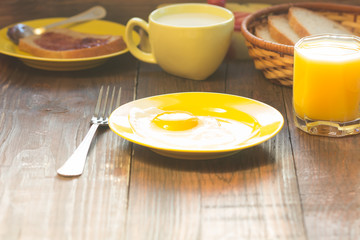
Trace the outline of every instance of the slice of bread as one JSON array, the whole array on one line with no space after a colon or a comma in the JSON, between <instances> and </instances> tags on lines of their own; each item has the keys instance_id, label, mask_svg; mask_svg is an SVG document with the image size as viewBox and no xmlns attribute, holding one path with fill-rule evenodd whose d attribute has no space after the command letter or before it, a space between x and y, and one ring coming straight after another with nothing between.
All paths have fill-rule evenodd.
<instances>
[{"instance_id":1,"label":"slice of bread","mask_svg":"<svg viewBox=\"0 0 360 240\"><path fill-rule=\"evenodd\" d=\"M19 40L19 49L25 52L27 52L35 56L49 58L59 58L63 59L68 58L83 58L99 56L114 53L122 50L126 48L126 45L121 36L107 35L90 34L77 32L69 29L60 28L58 29L52 29L40 35L33 35Z\"/></svg>"},{"instance_id":2,"label":"slice of bread","mask_svg":"<svg viewBox=\"0 0 360 240\"><path fill-rule=\"evenodd\" d=\"M264 39L264 40L272 42L276 42L271 36L269 30L268 25L267 23L263 23L265 24L257 25L255 28L255 35L260 38Z\"/></svg>"},{"instance_id":3,"label":"slice of bread","mask_svg":"<svg viewBox=\"0 0 360 240\"><path fill-rule=\"evenodd\" d=\"M296 7L291 7L288 14L289 16L289 24L300 37L303 37L316 34L324 34L328 33L333 34L350 34L352 33L340 24L325 17L313 11L307 9Z\"/></svg>"},{"instance_id":4,"label":"slice of bread","mask_svg":"<svg viewBox=\"0 0 360 240\"><path fill-rule=\"evenodd\" d=\"M277 15L269 16L268 19L269 31L272 38L276 41L283 44L290 45L294 45L300 38L298 34L293 30L289 24L288 18L287 14L283 14L281 15Z\"/></svg>"}]
</instances>

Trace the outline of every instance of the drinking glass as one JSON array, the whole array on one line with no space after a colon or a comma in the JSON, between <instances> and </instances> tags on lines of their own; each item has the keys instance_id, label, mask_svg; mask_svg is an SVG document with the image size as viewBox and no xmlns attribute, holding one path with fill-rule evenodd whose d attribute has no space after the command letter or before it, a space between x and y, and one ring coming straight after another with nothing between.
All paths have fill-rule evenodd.
<instances>
[{"instance_id":1,"label":"drinking glass","mask_svg":"<svg viewBox=\"0 0 360 240\"><path fill-rule=\"evenodd\" d=\"M326 34L306 37L301 39L295 44L294 59L293 92L293 105L295 120L295 125L302 130L310 134L334 137L341 137L360 133L360 38L355 36Z\"/></svg>"}]
</instances>

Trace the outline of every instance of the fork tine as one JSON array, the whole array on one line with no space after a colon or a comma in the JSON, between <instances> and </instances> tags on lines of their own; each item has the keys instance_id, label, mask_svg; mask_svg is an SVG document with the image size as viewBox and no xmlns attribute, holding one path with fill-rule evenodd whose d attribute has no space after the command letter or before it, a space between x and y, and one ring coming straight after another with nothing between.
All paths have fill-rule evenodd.
<instances>
[{"instance_id":1,"label":"fork tine","mask_svg":"<svg viewBox=\"0 0 360 240\"><path fill-rule=\"evenodd\" d=\"M117 100L116 101L115 108L119 107L120 105L121 91L122 90L120 86L118 93Z\"/></svg>"},{"instance_id":2,"label":"fork tine","mask_svg":"<svg viewBox=\"0 0 360 240\"><path fill-rule=\"evenodd\" d=\"M121 86L119 89L116 100L115 105L114 104L115 97L116 93L116 87L114 86L113 88L111 97L109 107L107 109L107 115L105 116L106 120L105 118L106 122L108 118L115 109L117 107L120 105L121 91Z\"/></svg>"},{"instance_id":3,"label":"fork tine","mask_svg":"<svg viewBox=\"0 0 360 240\"><path fill-rule=\"evenodd\" d=\"M94 113L95 118L96 117L98 117L100 110L101 103L102 101L103 90L103 86L101 86L98 97Z\"/></svg>"},{"instance_id":4,"label":"fork tine","mask_svg":"<svg viewBox=\"0 0 360 240\"><path fill-rule=\"evenodd\" d=\"M108 117L111 113L113 109L113 105L115 96L115 92L116 88L114 85L112 92L109 106L106 117Z\"/></svg>"},{"instance_id":5,"label":"fork tine","mask_svg":"<svg viewBox=\"0 0 360 240\"><path fill-rule=\"evenodd\" d=\"M106 118L106 114L105 116L106 112L108 99L110 86L108 86L106 90L105 99L104 99L105 101L103 105L102 113L101 117L104 119Z\"/></svg>"}]
</instances>

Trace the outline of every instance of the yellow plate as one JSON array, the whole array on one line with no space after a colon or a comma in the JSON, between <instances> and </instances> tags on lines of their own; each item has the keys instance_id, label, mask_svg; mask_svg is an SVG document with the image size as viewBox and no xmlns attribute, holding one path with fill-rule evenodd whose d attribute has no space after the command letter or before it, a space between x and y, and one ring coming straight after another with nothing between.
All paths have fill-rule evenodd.
<instances>
[{"instance_id":1,"label":"yellow plate","mask_svg":"<svg viewBox=\"0 0 360 240\"><path fill-rule=\"evenodd\" d=\"M226 94L199 92L187 92L180 93L160 95L137 100L123 105L115 110L111 115L109 121L109 125L113 132L126 139L132 142L148 147L155 152L164 156L182 159L189 159L196 160L217 158L227 156L235 153L243 149L251 147L261 143L275 136L281 129L284 123L283 117L279 111L264 103L244 97ZM234 143L226 146L219 146L212 150L197 148L188 149L181 147L173 147L164 145L143 137L134 131L129 122L129 114L132 109L137 109L144 110L153 107L168 111L175 110L192 112L195 115L210 116L239 121L254 129L246 136L242 136L243 141Z\"/></svg>"},{"instance_id":2,"label":"yellow plate","mask_svg":"<svg viewBox=\"0 0 360 240\"><path fill-rule=\"evenodd\" d=\"M18 58L23 61L26 65L40 69L56 71L67 71L87 69L98 66L102 64L111 57L117 56L128 52L127 48L121 51L115 53L99 56L86 58L66 59L49 58L37 57L25 52L19 50L18 46L8 39L7 34L7 29L12 26L8 26L0 30L0 53ZM115 35L119 35L123 36L125 32L125 26L117 23L103 20L93 20L87 22L62 26L62 27L71 29L75 31L94 34ZM23 23L33 27L40 27L65 19L63 18L49 18L45 19L41 19L23 22ZM138 43L140 39L139 35L134 32L133 34L134 41Z\"/></svg>"}]
</instances>

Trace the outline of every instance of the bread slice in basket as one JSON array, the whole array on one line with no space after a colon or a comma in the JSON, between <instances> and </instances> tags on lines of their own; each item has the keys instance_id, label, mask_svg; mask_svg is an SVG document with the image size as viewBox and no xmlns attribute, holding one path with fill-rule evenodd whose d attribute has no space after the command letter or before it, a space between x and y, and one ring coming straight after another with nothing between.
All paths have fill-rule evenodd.
<instances>
[{"instance_id":1,"label":"bread slice in basket","mask_svg":"<svg viewBox=\"0 0 360 240\"><path fill-rule=\"evenodd\" d=\"M350 31L340 24L316 12L300 7L290 7L287 13L271 15L268 16L266 23L256 26L255 31L255 35L265 40L287 45L293 45L303 37L318 34L352 34Z\"/></svg>"},{"instance_id":2,"label":"bread slice in basket","mask_svg":"<svg viewBox=\"0 0 360 240\"><path fill-rule=\"evenodd\" d=\"M271 36L268 25L269 24L266 23L256 26L255 31L255 35L267 41L274 42L276 41L271 37Z\"/></svg>"},{"instance_id":3,"label":"bread slice in basket","mask_svg":"<svg viewBox=\"0 0 360 240\"><path fill-rule=\"evenodd\" d=\"M299 36L290 25L288 19L288 15L286 14L283 14L279 15L269 16L268 19L269 31L271 36L276 42L289 45L294 45L300 38Z\"/></svg>"},{"instance_id":4,"label":"bread slice in basket","mask_svg":"<svg viewBox=\"0 0 360 240\"><path fill-rule=\"evenodd\" d=\"M326 17L307 9L303 8L295 7L291 7L288 14L289 16L289 24L300 37L303 37L311 35L328 33L337 34L353 34L340 24L336 22L331 20Z\"/></svg>"},{"instance_id":5,"label":"bread slice in basket","mask_svg":"<svg viewBox=\"0 0 360 240\"><path fill-rule=\"evenodd\" d=\"M94 57L114 53L122 50L126 48L126 45L121 36L109 35L103 35L83 33L77 32L69 29L61 28L56 29L51 29L40 35L33 35L19 40L19 49L25 52L27 52L35 56L47 58L58 58L62 59L71 58L83 58Z\"/></svg>"}]
</instances>

